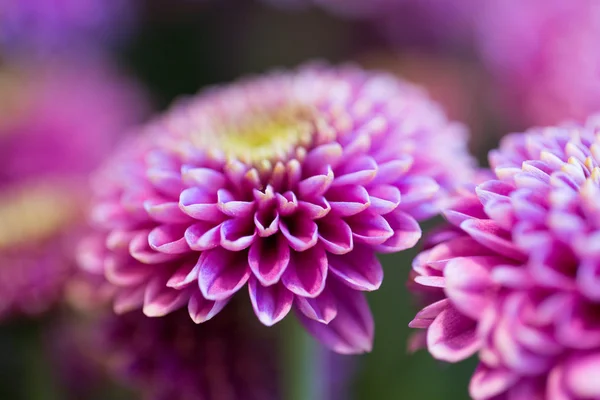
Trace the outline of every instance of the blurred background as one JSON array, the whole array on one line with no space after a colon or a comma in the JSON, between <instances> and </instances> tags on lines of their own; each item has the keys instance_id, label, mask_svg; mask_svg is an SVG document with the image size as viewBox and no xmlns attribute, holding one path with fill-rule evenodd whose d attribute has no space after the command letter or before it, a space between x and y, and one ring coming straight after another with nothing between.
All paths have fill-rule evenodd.
<instances>
[{"instance_id":1,"label":"blurred background","mask_svg":"<svg viewBox=\"0 0 600 400\"><path fill-rule=\"evenodd\" d=\"M442 103L452 119L465 123L471 131L470 149L485 166L487 150L495 147L503 134L536 125L552 124L571 119L580 120L600 109L600 2L591 0L65 0L1 0L0 5L0 317L0 399L20 400L89 399L141 399L138 388L110 376L96 361L107 356L96 329L83 317L99 300L102 284L92 285L74 271L74 250L78 233L85 229L86 184L90 173L133 126L166 109L175 98L196 93L207 86L316 59L333 63L352 62L369 69L385 70L425 87L433 98ZM383 257L386 276L382 288L369 296L376 323L374 352L360 357L336 356L321 349L289 319L269 331L267 340L277 344L272 380L279 382L279 399L467 399L467 383L475 364L446 365L435 361L424 352L409 353L410 322L416 309L404 287L415 251ZM327 388L315 389L315 373ZM264 360L255 358L258 369Z\"/></svg>"}]
</instances>

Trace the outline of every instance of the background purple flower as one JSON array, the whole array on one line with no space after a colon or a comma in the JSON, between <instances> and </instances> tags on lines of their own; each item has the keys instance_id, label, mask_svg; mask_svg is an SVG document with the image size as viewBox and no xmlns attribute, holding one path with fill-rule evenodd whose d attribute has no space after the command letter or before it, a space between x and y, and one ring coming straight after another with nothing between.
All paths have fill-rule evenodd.
<instances>
[{"instance_id":1,"label":"background purple flower","mask_svg":"<svg viewBox=\"0 0 600 400\"><path fill-rule=\"evenodd\" d=\"M308 66L289 73L279 72L211 90L179 104L144 129L140 136L126 145L96 178L95 191L98 197L92 212L97 232L82 245L81 258L83 268L103 274L119 288L114 307L118 313L141 307L147 316L162 316L186 305L193 320L198 323L211 319L246 282L255 313L264 324L272 325L284 318L294 306L306 328L338 353L366 352L372 347L373 321L363 292L378 289L384 276L375 252L392 253L412 247L422 235L417 221L437 214L437 202L447 187L468 175L471 161L465 151L465 138L462 126L448 122L442 111L417 88L383 73L366 73L355 67Z\"/></svg>"},{"instance_id":2,"label":"background purple flower","mask_svg":"<svg viewBox=\"0 0 600 400\"><path fill-rule=\"evenodd\" d=\"M89 46L106 45L125 35L129 29L134 17L136 5L140 1L132 0L30 0L26 1L16 0L3 0L0 4L0 48L10 51L52 53L57 50L67 50L72 51L76 48L80 51L89 51Z\"/></svg>"},{"instance_id":3,"label":"background purple flower","mask_svg":"<svg viewBox=\"0 0 600 400\"><path fill-rule=\"evenodd\" d=\"M138 88L103 63L65 63L47 60L43 66L33 60L22 60L0 68L0 102L2 106L0 124L0 308L2 315L14 312L32 313L42 311L53 305L60 293L65 280L73 271L73 245L87 199L86 181L87 175L115 143L119 134L130 125L139 120L146 103Z\"/></svg>"},{"instance_id":4,"label":"background purple flower","mask_svg":"<svg viewBox=\"0 0 600 400\"><path fill-rule=\"evenodd\" d=\"M496 79L506 107L523 124L556 124L570 117L581 120L600 109L600 55L597 49L597 39L600 35L600 5L594 0L567 1L561 0L539 0L524 2L516 0L493 0L485 3L480 12L477 31L478 44L483 57Z\"/></svg>"},{"instance_id":5,"label":"background purple flower","mask_svg":"<svg viewBox=\"0 0 600 400\"><path fill-rule=\"evenodd\" d=\"M92 335L97 339L97 355L101 363L106 365L108 373L121 382L141 393L144 400L190 400L194 399L253 400L280 399L278 359L277 344L270 331L259 329L254 318L248 318L247 310L232 305L217 318L199 326L193 323L183 309L162 318L148 318L138 311L119 316L111 315L90 326Z\"/></svg>"},{"instance_id":6,"label":"background purple flower","mask_svg":"<svg viewBox=\"0 0 600 400\"><path fill-rule=\"evenodd\" d=\"M480 364L471 381L470 392L474 399L586 399L600 397L600 386L593 378L600 370L600 279L598 240L600 225L598 200L600 193L599 143L600 123L598 117L592 117L585 126L573 125L535 129L506 137L498 150L489 154L494 176L475 186L459 190L444 214L451 226L432 237L430 247L414 260L412 286L429 305L418 313L410 326L428 329L424 342L433 356L443 361L456 362L478 353Z\"/></svg>"}]
</instances>

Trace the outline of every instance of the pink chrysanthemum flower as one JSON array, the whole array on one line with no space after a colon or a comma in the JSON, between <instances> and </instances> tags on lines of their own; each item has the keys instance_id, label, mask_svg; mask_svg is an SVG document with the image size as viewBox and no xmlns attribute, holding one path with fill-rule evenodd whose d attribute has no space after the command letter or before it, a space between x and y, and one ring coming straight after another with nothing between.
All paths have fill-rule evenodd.
<instances>
[{"instance_id":1,"label":"pink chrysanthemum flower","mask_svg":"<svg viewBox=\"0 0 600 400\"><path fill-rule=\"evenodd\" d=\"M517 0L492 0L485 2L478 17L477 37L482 56L494 75L508 110L519 122L531 125L544 125L555 124L570 118L581 120L600 109L600 56L597 43L600 32L600 4L594 0L565 1L561 0L537 0L524 2Z\"/></svg>"},{"instance_id":2,"label":"pink chrysanthemum flower","mask_svg":"<svg viewBox=\"0 0 600 400\"><path fill-rule=\"evenodd\" d=\"M37 313L53 305L61 293L66 279L74 270L73 254L76 231L82 219L82 209L86 199L86 177L117 140L117 133L138 121L142 111L140 97L137 88L103 64L60 63L47 61L43 67L30 62L0 67L0 316L16 313Z\"/></svg>"},{"instance_id":3,"label":"pink chrysanthemum flower","mask_svg":"<svg viewBox=\"0 0 600 400\"><path fill-rule=\"evenodd\" d=\"M279 387L280 371L278 367L278 354L274 338L266 331L257 329L258 322L238 307L228 307L220 317L201 326L195 325L184 310L177 311L163 318L148 318L138 311L119 316L114 315L105 318L90 326L93 330L90 334L95 339L94 346L101 365L105 365L110 376L141 393L144 400L185 400L208 399L249 400L276 400L282 398Z\"/></svg>"},{"instance_id":4,"label":"pink chrysanthemum flower","mask_svg":"<svg viewBox=\"0 0 600 400\"><path fill-rule=\"evenodd\" d=\"M334 68L311 66L287 73L276 73L211 90L177 105L164 116L146 127L138 140L124 145L123 150L98 176L95 183L97 198L92 217L97 227L96 235L85 242L81 254L82 265L89 271L103 272L108 280L119 287L114 309L119 313L142 306L147 316L162 316L187 304L192 319L199 323L212 318L246 283L256 315L266 325L274 324L286 316L294 305L306 327L334 350L344 353L368 351L372 346L373 320L362 292L376 290L382 282L383 271L375 254L399 251L414 246L422 234L417 221L437 214L437 201L444 188L468 173L471 160L466 154L463 127L448 122L441 110L424 96L420 89L385 74L367 73L353 67Z\"/></svg>"},{"instance_id":5,"label":"pink chrysanthemum flower","mask_svg":"<svg viewBox=\"0 0 600 400\"><path fill-rule=\"evenodd\" d=\"M600 386L595 378L600 370L600 253L598 244L600 235L600 120L595 116L584 126L572 125L532 129L522 134L509 135L489 157L494 172L479 185L459 191L444 214L451 227L430 237L430 247L414 260L412 286L430 304L418 313L410 326L426 329L426 345L433 357L455 363L478 352L480 364L471 382L470 393L476 399L600 399Z\"/></svg>"}]
</instances>

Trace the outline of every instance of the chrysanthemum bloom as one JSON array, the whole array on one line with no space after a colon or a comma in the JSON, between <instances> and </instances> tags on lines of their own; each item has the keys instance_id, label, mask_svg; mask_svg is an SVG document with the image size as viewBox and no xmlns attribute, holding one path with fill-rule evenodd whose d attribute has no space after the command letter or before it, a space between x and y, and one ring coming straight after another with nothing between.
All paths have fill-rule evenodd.
<instances>
[{"instance_id":1,"label":"chrysanthemum bloom","mask_svg":"<svg viewBox=\"0 0 600 400\"><path fill-rule=\"evenodd\" d=\"M120 288L114 305L117 313L141 307L147 316L161 316L186 305L193 320L199 323L212 318L238 290L247 285L256 316L266 325L274 324L286 316L294 304L306 327L335 351L349 353L368 351L372 346L373 320L362 292L378 289L384 276L375 252L395 252L414 246L422 234L416 221L437 214L437 201L444 188L468 172L469 164L462 127L448 122L441 110L414 87L387 75L366 73L354 67L333 68L310 65L290 73L277 73L210 90L178 105L144 129L138 140L126 144L116 158L110 161L94 182L97 199L91 215L98 232L83 244L80 259L85 270L103 272L108 280Z\"/></svg>"},{"instance_id":2,"label":"chrysanthemum bloom","mask_svg":"<svg viewBox=\"0 0 600 400\"><path fill-rule=\"evenodd\" d=\"M62 288L64 281L73 269L74 227L81 222L82 206L86 200L86 176L100 161L117 139L117 134L141 117L141 97L135 87L100 64L84 65L47 63L42 67L29 62L0 69L0 317L12 313L32 313L44 310L53 305Z\"/></svg>"},{"instance_id":3,"label":"chrysanthemum bloom","mask_svg":"<svg viewBox=\"0 0 600 400\"><path fill-rule=\"evenodd\" d=\"M561 0L536 0L524 2L517 0L492 0L486 2L478 18L477 40L484 60L495 77L507 110L517 122L527 125L542 125L555 124L567 119L574 118L581 121L589 115L600 110L600 73L600 55L597 49L597 41L600 36L600 4L594 0L565 1Z\"/></svg>"},{"instance_id":4,"label":"chrysanthemum bloom","mask_svg":"<svg viewBox=\"0 0 600 400\"><path fill-rule=\"evenodd\" d=\"M119 316L113 315L99 322L92 333L97 340L94 344L101 362L107 366L109 374L122 383L130 386L141 393L144 400L276 400L282 398L279 388L280 372L277 367L278 360L277 343L268 331L257 329L258 322L238 307L229 307L218 318L199 326L191 321L185 310L180 310L163 318L148 318L138 311Z\"/></svg>"},{"instance_id":5,"label":"chrysanthemum bloom","mask_svg":"<svg viewBox=\"0 0 600 400\"><path fill-rule=\"evenodd\" d=\"M130 27L134 14L136 1L128 0L50 0L3 0L0 4L0 46L10 50L53 52L58 49L71 49L75 46L85 50L91 45L108 44L124 34Z\"/></svg>"},{"instance_id":6,"label":"chrysanthemum bloom","mask_svg":"<svg viewBox=\"0 0 600 400\"><path fill-rule=\"evenodd\" d=\"M431 246L414 260L412 285L430 304L418 313L410 325L416 328L426 328L426 346L435 358L455 363L478 352L480 364L470 384L471 397L478 399L600 399L600 386L596 378L600 369L600 254L599 250L600 218L600 120L594 116L585 126L569 125L558 127L532 129L522 134L509 135L490 156L493 175L478 185L458 192L444 214L451 227L430 237Z\"/></svg>"}]
</instances>

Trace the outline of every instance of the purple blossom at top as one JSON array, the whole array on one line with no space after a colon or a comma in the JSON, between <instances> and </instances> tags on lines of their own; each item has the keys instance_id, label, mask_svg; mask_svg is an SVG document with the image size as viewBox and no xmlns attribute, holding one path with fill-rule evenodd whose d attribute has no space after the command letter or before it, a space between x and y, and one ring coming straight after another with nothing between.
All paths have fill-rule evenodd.
<instances>
[{"instance_id":1,"label":"purple blossom at top","mask_svg":"<svg viewBox=\"0 0 600 400\"><path fill-rule=\"evenodd\" d=\"M0 316L25 313L32 314L43 311L54 305L62 292L65 281L73 271L74 242L83 218L83 208L87 198L86 181L89 174L117 141L118 134L132 124L137 123L145 110L145 100L138 87L102 61L86 62L47 60L42 65L36 60L13 61L0 67Z\"/></svg>"},{"instance_id":2,"label":"purple blossom at top","mask_svg":"<svg viewBox=\"0 0 600 400\"><path fill-rule=\"evenodd\" d=\"M440 108L426 97L420 89L386 74L365 72L353 66L333 67L309 65L292 72L276 72L227 86L212 88L195 97L179 102L171 110L148 125L110 161L95 179L96 200L91 213L96 230L82 245L81 264L85 270L101 273L119 289L113 306L118 313L141 307L147 316L163 316L185 305L195 323L205 322L219 312L236 292L247 286L255 313L266 326L276 324L294 307L306 328L332 349L341 353L359 353L371 350L374 326L363 292L379 289L384 275L376 254L394 252L413 247L422 234L417 221L437 214L437 203L447 187L468 175L472 159L466 153L465 133L461 125L448 122Z\"/></svg>"},{"instance_id":3,"label":"purple blossom at top","mask_svg":"<svg viewBox=\"0 0 600 400\"><path fill-rule=\"evenodd\" d=\"M458 190L444 214L450 226L430 236L428 248L414 259L411 286L427 305L409 325L427 330L419 339L435 358L455 363L478 352L480 363L471 381L470 394L475 399L554 399L577 400L600 398L600 384L596 378L600 372L600 143L600 116L589 118L585 126L573 124L531 130L504 138L499 149L490 153L492 172L478 184Z\"/></svg>"},{"instance_id":4,"label":"purple blossom at top","mask_svg":"<svg viewBox=\"0 0 600 400\"><path fill-rule=\"evenodd\" d=\"M530 1L508 0L493 0L485 2L478 15L477 40L483 58L492 72L509 111L527 125L542 125L555 124L570 118L581 120L600 109L600 54L597 41L600 36L600 3L594 0L534 0Z\"/></svg>"},{"instance_id":5,"label":"purple blossom at top","mask_svg":"<svg viewBox=\"0 0 600 400\"><path fill-rule=\"evenodd\" d=\"M81 50L87 50L90 45L101 45L113 42L127 33L134 18L137 0L1 0L0 5L0 47L10 50L20 50L46 53L61 49L71 49L75 46Z\"/></svg>"}]
</instances>

